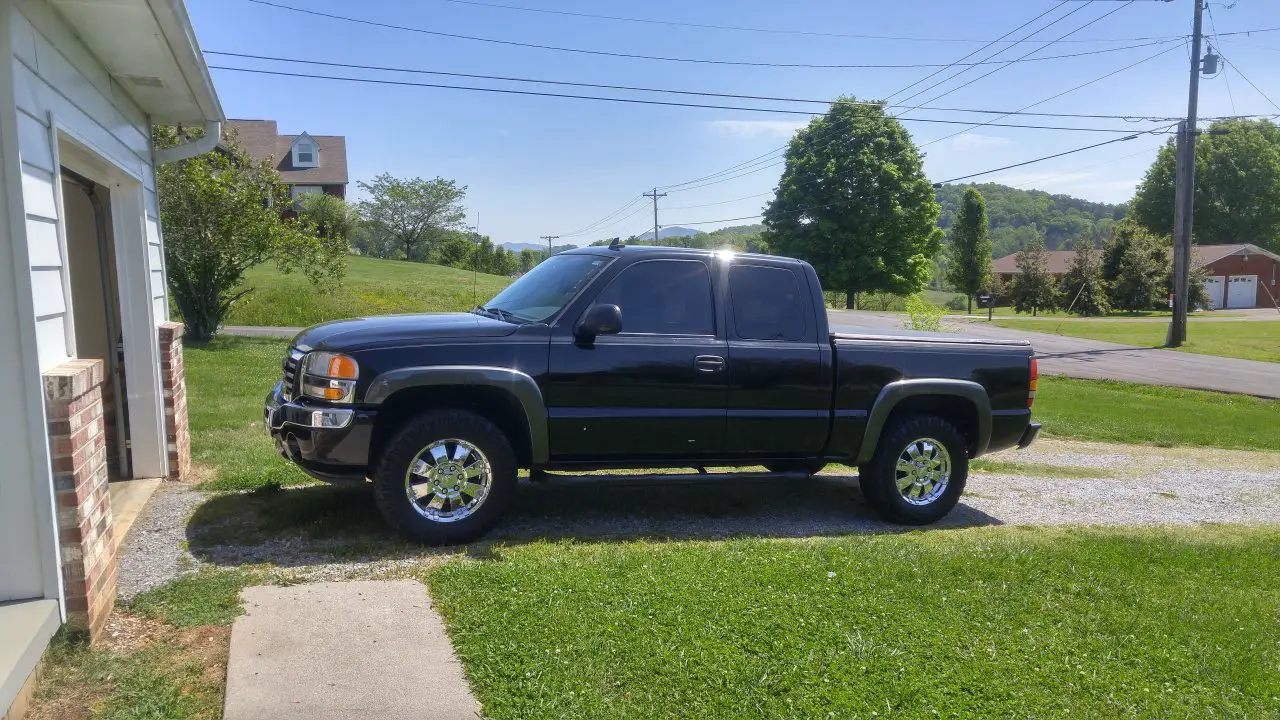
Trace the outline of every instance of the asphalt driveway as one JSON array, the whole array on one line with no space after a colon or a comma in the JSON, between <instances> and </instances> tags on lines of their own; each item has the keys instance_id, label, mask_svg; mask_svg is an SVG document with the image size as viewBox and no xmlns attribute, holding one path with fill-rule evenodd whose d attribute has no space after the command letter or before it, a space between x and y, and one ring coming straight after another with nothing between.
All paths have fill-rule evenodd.
<instances>
[{"instance_id":1,"label":"asphalt driveway","mask_svg":"<svg viewBox=\"0 0 1280 720\"><path fill-rule=\"evenodd\" d=\"M970 336L998 339L1022 339L1030 341L1040 361L1041 372L1085 379L1107 379L1245 394L1280 399L1280 364L1221 357L1134 346L1042 333L996 327L981 321L975 322L948 320L949 330ZM848 332L870 329L900 328L904 316L896 314L829 310L828 317L833 331Z\"/></svg>"}]
</instances>

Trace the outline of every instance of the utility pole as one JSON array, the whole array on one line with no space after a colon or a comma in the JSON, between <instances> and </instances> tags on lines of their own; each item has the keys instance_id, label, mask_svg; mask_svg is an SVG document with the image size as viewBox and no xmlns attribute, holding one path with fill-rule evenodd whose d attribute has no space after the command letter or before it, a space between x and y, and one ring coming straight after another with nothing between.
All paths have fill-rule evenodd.
<instances>
[{"instance_id":1,"label":"utility pole","mask_svg":"<svg viewBox=\"0 0 1280 720\"><path fill-rule=\"evenodd\" d=\"M657 245L659 236L658 209L658 199L667 196L667 193L658 193L656 186L653 191L642 194L646 197L650 197L653 201L654 219L654 241Z\"/></svg>"},{"instance_id":2,"label":"utility pole","mask_svg":"<svg viewBox=\"0 0 1280 720\"><path fill-rule=\"evenodd\" d=\"M1170 347L1177 347L1186 341L1191 257L1191 246L1194 212L1195 158L1198 112L1198 94L1201 69L1202 21L1205 0L1193 0L1194 8L1187 119L1179 124L1177 143L1177 162L1174 231L1174 299L1173 316L1166 343Z\"/></svg>"},{"instance_id":3,"label":"utility pole","mask_svg":"<svg viewBox=\"0 0 1280 720\"><path fill-rule=\"evenodd\" d=\"M547 236L540 236L540 239L547 241L548 245L548 257L551 257L553 253L552 241L560 238L561 236L549 235Z\"/></svg>"}]
</instances>

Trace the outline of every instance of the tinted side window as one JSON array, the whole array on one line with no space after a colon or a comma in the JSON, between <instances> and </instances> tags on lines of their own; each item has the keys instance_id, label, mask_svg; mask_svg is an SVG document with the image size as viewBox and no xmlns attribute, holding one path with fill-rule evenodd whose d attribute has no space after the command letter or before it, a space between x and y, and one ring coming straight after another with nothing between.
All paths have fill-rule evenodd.
<instances>
[{"instance_id":1,"label":"tinted side window","mask_svg":"<svg viewBox=\"0 0 1280 720\"><path fill-rule=\"evenodd\" d=\"M800 340L806 333L807 296L802 296L794 273L784 268L737 265L730 269L729 281L732 309L737 334L740 338L758 340Z\"/></svg>"},{"instance_id":2,"label":"tinted side window","mask_svg":"<svg viewBox=\"0 0 1280 720\"><path fill-rule=\"evenodd\" d=\"M695 261L657 260L638 263L625 269L596 299L596 304L617 304L622 312L622 333L676 335L715 335L715 328L709 271L704 263Z\"/></svg>"}]
</instances>

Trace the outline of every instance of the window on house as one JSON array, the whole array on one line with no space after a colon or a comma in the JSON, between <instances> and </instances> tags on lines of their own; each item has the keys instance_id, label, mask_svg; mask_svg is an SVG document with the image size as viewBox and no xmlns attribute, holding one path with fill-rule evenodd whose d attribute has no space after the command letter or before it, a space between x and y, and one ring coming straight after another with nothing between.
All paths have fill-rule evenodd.
<instances>
[{"instance_id":1,"label":"window on house","mask_svg":"<svg viewBox=\"0 0 1280 720\"><path fill-rule=\"evenodd\" d=\"M299 142L293 146L293 165L296 167L314 167L318 166L317 149L313 144L306 142Z\"/></svg>"},{"instance_id":2,"label":"window on house","mask_svg":"<svg viewBox=\"0 0 1280 720\"><path fill-rule=\"evenodd\" d=\"M323 192L323 188L320 186L310 186L296 185L291 187L291 197L296 200L297 199L304 195L311 194L315 194Z\"/></svg>"}]
</instances>

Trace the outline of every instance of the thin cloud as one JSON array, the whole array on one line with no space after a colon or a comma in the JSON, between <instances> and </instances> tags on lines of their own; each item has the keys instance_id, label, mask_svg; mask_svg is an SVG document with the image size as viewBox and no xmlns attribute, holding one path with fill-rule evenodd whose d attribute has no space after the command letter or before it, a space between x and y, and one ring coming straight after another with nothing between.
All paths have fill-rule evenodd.
<instances>
[{"instance_id":1,"label":"thin cloud","mask_svg":"<svg viewBox=\"0 0 1280 720\"><path fill-rule=\"evenodd\" d=\"M714 132L731 137L752 138L765 137L786 139L791 137L796 131L806 126L808 122L796 121L766 120L718 120L708 123Z\"/></svg>"},{"instance_id":2,"label":"thin cloud","mask_svg":"<svg viewBox=\"0 0 1280 720\"><path fill-rule=\"evenodd\" d=\"M1012 141L1002 137L970 132L966 132L951 139L950 144L954 148L966 150L983 149L1013 145Z\"/></svg>"}]
</instances>

